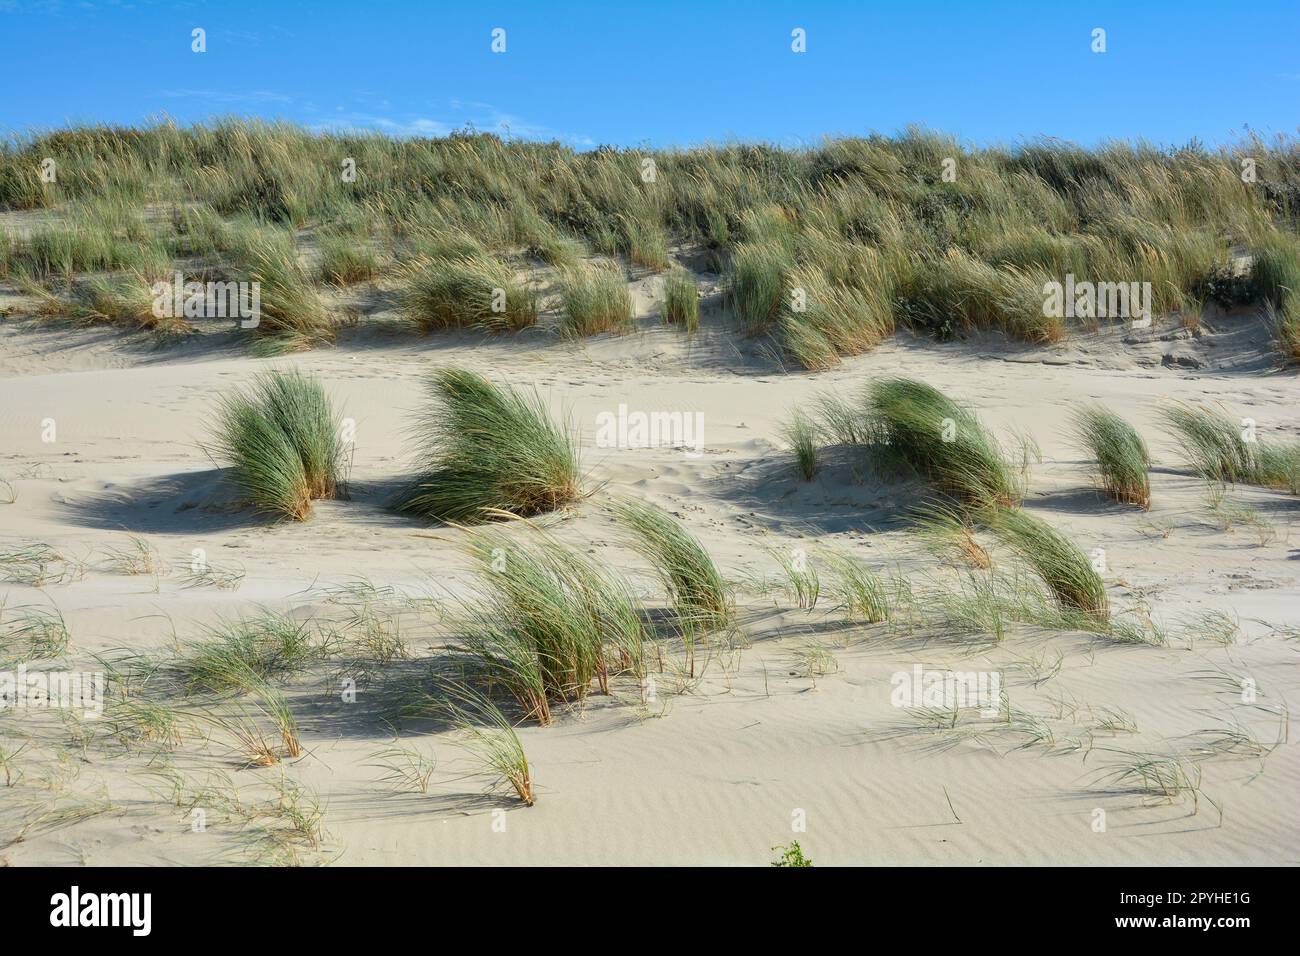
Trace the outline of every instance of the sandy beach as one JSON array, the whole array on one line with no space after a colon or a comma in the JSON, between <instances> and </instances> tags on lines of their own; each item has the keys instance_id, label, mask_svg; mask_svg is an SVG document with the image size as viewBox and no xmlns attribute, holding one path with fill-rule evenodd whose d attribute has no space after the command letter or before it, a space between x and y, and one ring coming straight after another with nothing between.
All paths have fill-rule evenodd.
<instances>
[{"instance_id":1,"label":"sandy beach","mask_svg":"<svg viewBox=\"0 0 1300 956\"><path fill-rule=\"evenodd\" d=\"M359 683L354 703L341 701L342 663L288 681L304 752L273 767L248 767L216 728L199 726L176 748L115 743L110 715L5 714L13 785L0 791L0 860L10 865L206 863L246 858L353 864L765 864L792 839L815 864L1293 865L1300 857L1294 802L1300 767L1289 711L1297 700L1300 615L1294 497L1240 484L1229 493L1255 517L1237 524L1216 512L1156 413L1168 401L1213 402L1257 421L1262 434L1295 440L1300 387L1271 357L1263 316L1248 310L1210 319L1197 337L1165 316L1143 331L1109 325L1036 347L989 332L948 344L903 333L821 374L783 369L732 331L714 273L695 273L702 290L701 332L691 341L658 322L659 277L633 273L637 331L570 343L532 332L504 338L461 333L414 341L356 329L331 348L259 360L218 336L158 350L113 329L53 329L12 317L0 327L0 472L15 500L0 505L1 549L43 542L71 563L41 587L5 582L4 611L54 605L67 624L69 668L100 670L96 655L166 653L217 623L271 610L299 621L337 621L361 604L399 630L409 656ZM552 726L519 726L538 797L529 808L496 789L444 730L419 720L388 723L392 697L453 639L456 598L467 589L462 530L415 521L385 507L396 486L414 471L407 435L430 369L453 364L537 393L580 431L587 500L536 520L561 540L629 575L650 603L662 602L652 571L625 547L598 500L618 493L646 499L679 519L737 585L738 633L701 651L693 678L677 662L653 672L651 693L627 680L558 713ZM1023 508L1104 554L1103 578L1112 608L1160 623L1164 643L1121 644L1088 634L1014 624L1000 641L986 633L854 624L839 609L822 554L837 549L917 584L960 572L916 542L904 514L920 493L917 482L881 482L848 456L829 458L812 482L801 480L780 430L790 410L827 391L850 395L869 379L898 375L929 382L974 410L991 429L1025 432L1038 443ZM346 499L319 502L307 522L271 522L238 505L220 470L200 449L216 398L264 368L293 366L320 378L356 429ZM1153 450L1149 512L1111 502L1095 490L1086 456L1063 427L1069 405L1100 400L1133 423ZM993 717L896 706L895 675L917 669L997 673L1006 698ZM620 409L699 414L700 447L597 447L597 423ZM286 787L320 810L319 836L285 851L274 834ZM1162 796L1117 775L1143 758L1175 760L1195 778L1188 789ZM806 609L782 585L780 554L800 554L823 573L823 595ZM382 754L395 746L421 753L432 767L424 791L396 783ZM213 568L243 572L237 583L198 582L187 571L198 548ZM158 560L147 573L110 557L142 539Z\"/></svg>"}]
</instances>

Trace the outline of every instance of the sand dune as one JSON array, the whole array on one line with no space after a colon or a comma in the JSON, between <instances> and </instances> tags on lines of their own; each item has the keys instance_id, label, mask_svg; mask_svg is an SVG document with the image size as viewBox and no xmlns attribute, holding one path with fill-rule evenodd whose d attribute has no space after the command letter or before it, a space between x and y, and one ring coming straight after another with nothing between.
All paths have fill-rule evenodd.
<instances>
[{"instance_id":1,"label":"sand dune","mask_svg":"<svg viewBox=\"0 0 1300 956\"><path fill-rule=\"evenodd\" d=\"M1198 340L1173 330L1080 332L1059 346L1029 347L989 336L947 345L901 336L824 374L785 373L726 332L724 315L709 312L694 343L654 324L654 281L636 291L642 331L576 346L536 337L526 342L457 335L415 342L359 334L335 348L262 361L204 343L162 353L135 348L114 333L0 325L0 476L14 485L16 501L0 505L1 547L38 541L91 562L80 577L40 588L3 584L6 608L54 602L68 623L77 667L115 649L161 650L216 620L267 606L302 618L337 613L324 589L360 578L446 603L467 585L456 530L429 528L384 508L396 483L413 472L404 433L430 368L453 363L502 382L535 387L583 430L589 487L645 497L680 518L728 572L753 579L779 571L771 549L836 547L919 580L938 566L899 518L918 490L875 480L849 461L831 461L813 483L799 481L779 429L791 409L827 389L848 393L876 375L901 374L926 380L973 407L992 428L1030 433L1042 449L1024 506L1105 555L1110 601L1121 612L1144 603L1170 630L1167 646L1120 646L1084 635L1015 628L1004 641L847 625L831 599L804 611L776 592L743 597L744 645L716 651L693 687L665 672L650 703L625 686L546 726L520 729L539 795L534 808L483 791L486 782L434 726L404 725L397 735L438 761L426 793L395 793L372 757L394 739L378 717L383 685L362 686L360 709L339 708L336 686L293 687L307 754L278 768L244 769L228 755L176 755L174 766L193 782L221 771L254 803L283 777L319 796L326 840L309 858L356 864L764 864L793 838L817 864L1251 864L1300 862L1300 832L1293 809L1300 764L1287 713L1300 691L1294 498L1278 491L1235 489L1273 529L1220 528L1155 413L1164 399L1208 400L1255 418L1269 436L1300 438L1295 376L1273 374L1260 317L1222 317ZM44 721L15 765L25 779L1 792L0 859L12 864L210 862L240 851L257 825L225 819L196 834L189 809L161 796L141 751L79 753L56 722ZM349 500L322 502L306 523L270 524L239 508L220 471L196 449L216 397L267 365L292 365L319 375L357 426ZM1100 399L1137 425L1156 457L1149 514L1105 501L1091 488L1085 456L1064 431L1070 404ZM964 713L954 729L891 704L891 675L923 669L1000 672L1015 718L987 720ZM594 447L597 416L618 408L703 413L703 449ZM630 572L649 595L651 573L623 548L595 498L544 521L557 535ZM1110 776L1137 754L1182 755L1199 775L1199 790L1158 799ZM170 566L169 573L130 575L107 571L97 557L130 534L144 537ZM238 588L188 587L182 571L194 549L246 574ZM1195 615L1213 609L1240 619L1240 637L1222 645L1194 624ZM1200 730L1243 727L1266 751L1209 747ZM404 619L418 656L440 640L435 612ZM1240 677L1253 679L1258 699L1243 704ZM44 808L88 808L35 823ZM57 441L42 442L43 420L57 422Z\"/></svg>"}]
</instances>

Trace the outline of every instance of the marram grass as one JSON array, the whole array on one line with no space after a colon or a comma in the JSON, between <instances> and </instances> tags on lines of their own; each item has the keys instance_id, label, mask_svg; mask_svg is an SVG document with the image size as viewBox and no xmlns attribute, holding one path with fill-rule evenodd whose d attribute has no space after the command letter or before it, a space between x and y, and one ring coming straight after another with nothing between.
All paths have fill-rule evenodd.
<instances>
[{"instance_id":1,"label":"marram grass","mask_svg":"<svg viewBox=\"0 0 1300 956\"><path fill-rule=\"evenodd\" d=\"M293 234L259 229L241 242L238 254L243 280L258 283L260 298L260 311L254 331L257 351L267 355L332 343L336 335L336 325L299 260Z\"/></svg>"},{"instance_id":2,"label":"marram grass","mask_svg":"<svg viewBox=\"0 0 1300 956\"><path fill-rule=\"evenodd\" d=\"M415 431L423 464L422 474L396 498L397 508L435 521L471 523L486 520L496 513L530 516L559 509L581 497L578 438L569 425L555 420L538 393L493 384L474 372L456 368L437 369L429 381L429 405L420 418Z\"/></svg>"},{"instance_id":3,"label":"marram grass","mask_svg":"<svg viewBox=\"0 0 1300 956\"><path fill-rule=\"evenodd\" d=\"M1184 453L1192 469L1206 481L1227 484L1243 483L1300 493L1300 443L1267 439L1258 434L1257 423L1247 418L1235 419L1223 411L1189 403L1174 403L1162 409L1161 416L1181 441Z\"/></svg>"},{"instance_id":4,"label":"marram grass","mask_svg":"<svg viewBox=\"0 0 1300 956\"><path fill-rule=\"evenodd\" d=\"M1106 495L1117 501L1136 505L1144 509L1150 507L1150 490L1148 474L1151 462L1145 442L1130 423L1100 404L1077 406L1071 413L1071 424L1077 441L1088 449L1096 463L1100 487Z\"/></svg>"},{"instance_id":5,"label":"marram grass","mask_svg":"<svg viewBox=\"0 0 1300 956\"><path fill-rule=\"evenodd\" d=\"M536 298L531 289L517 279L512 269L501 261L485 254L443 257L421 257L406 265L403 301L407 316L421 332L460 327L477 327L492 331L517 331L535 324L538 316Z\"/></svg>"},{"instance_id":6,"label":"marram grass","mask_svg":"<svg viewBox=\"0 0 1300 956\"><path fill-rule=\"evenodd\" d=\"M986 570L992 566L991 557L975 535L976 526L969 513L958 508L947 507L942 504L929 504L916 511L913 529L925 544L940 555L956 558L964 564L977 569Z\"/></svg>"},{"instance_id":7,"label":"marram grass","mask_svg":"<svg viewBox=\"0 0 1300 956\"><path fill-rule=\"evenodd\" d=\"M509 690L525 717L546 724L552 720L552 704L582 701L596 682L602 692L608 693L610 675L619 668L615 662L639 657L648 638L644 615L629 585L617 574L537 529L526 539L486 529L475 531L465 545L479 572L476 599L465 604L464 635L459 645L490 682Z\"/></svg>"},{"instance_id":8,"label":"marram grass","mask_svg":"<svg viewBox=\"0 0 1300 956\"><path fill-rule=\"evenodd\" d=\"M658 270L671 263L670 248L697 244L728 278L729 299L746 331L774 334L796 363L822 369L897 323L944 336L991 328L1037 342L1070 334L1075 324L1043 315L1043 281L1070 273L1090 281L1150 282L1155 313L1177 310L1238 244L1251 251L1260 299L1278 312L1280 346L1297 355L1294 141L1265 142L1253 136L1215 150L1115 142L1090 150L1048 140L988 149L965 148L941 134L911 128L896 136L838 137L799 149L739 142L687 150L589 151L474 132L417 140L311 131L283 123L222 120L185 128L166 122L142 128L81 127L15 137L0 147L0 209L49 209L53 222L0 250L0 272L26 272L53 288L94 273L171 271L170 255L211 257L213 267L248 277L241 258L266 276L267 333L257 335L260 348L296 347L331 341L333 326L288 258L240 255L242 224L272 224L284 234L309 225L328 247L335 235L368 237L396 258L536 254L553 265L572 269L592 249ZM326 282L366 275L372 264L335 245L324 252ZM354 155L364 175L355 183L339 182L336 161ZM945 183L935 173L947 156L961 156L959 183ZM808 312L794 310L788 292L802 284L813 293ZM1242 189L1241 161L1257 159L1258 183ZM37 173L46 157L58 162L58 183L42 183ZM653 182L643 181L638 163L650 159L658 173ZM174 210L170 216L145 215L149 204Z\"/></svg>"},{"instance_id":9,"label":"marram grass","mask_svg":"<svg viewBox=\"0 0 1300 956\"><path fill-rule=\"evenodd\" d=\"M990 508L981 513L981 519L1001 544L1008 548L1041 578L1063 609L1078 611L1104 621L1109 618L1109 606L1104 584L1088 556L1069 538L1039 518L1018 509Z\"/></svg>"},{"instance_id":10,"label":"marram grass","mask_svg":"<svg viewBox=\"0 0 1300 956\"><path fill-rule=\"evenodd\" d=\"M268 372L257 377L249 389L224 396L218 406L210 452L214 459L230 463L232 481L258 510L301 521L310 514L312 500L334 498L344 477L346 459L340 431L341 421L321 383L295 369Z\"/></svg>"},{"instance_id":11,"label":"marram grass","mask_svg":"<svg viewBox=\"0 0 1300 956\"><path fill-rule=\"evenodd\" d=\"M664 277L662 316L664 322L681 328L688 336L694 335L698 328L698 298L696 284L690 273L684 269L674 269Z\"/></svg>"},{"instance_id":12,"label":"marram grass","mask_svg":"<svg viewBox=\"0 0 1300 956\"><path fill-rule=\"evenodd\" d=\"M683 630L691 634L729 627L733 623L735 612L730 589L703 545L668 513L648 503L620 497L608 505L609 511L625 529L630 546L653 566L667 593Z\"/></svg>"},{"instance_id":13,"label":"marram grass","mask_svg":"<svg viewBox=\"0 0 1300 956\"><path fill-rule=\"evenodd\" d=\"M796 411L789 420L782 425L781 432L794 454L797 470L805 481L811 481L815 476L818 469L818 452L821 435L816 423L801 411Z\"/></svg>"},{"instance_id":14,"label":"marram grass","mask_svg":"<svg viewBox=\"0 0 1300 956\"><path fill-rule=\"evenodd\" d=\"M620 333L632 331L635 327L632 298L622 272L616 268L604 265L585 265L566 270L561 279L560 291L563 310L560 329L566 336L581 337L605 332Z\"/></svg>"},{"instance_id":15,"label":"marram grass","mask_svg":"<svg viewBox=\"0 0 1300 956\"><path fill-rule=\"evenodd\" d=\"M885 459L904 463L936 485L941 491L971 505L1018 505L1023 496L1022 480L997 440L979 421L975 415L926 383L906 378L884 378L869 383L865 391L865 418Z\"/></svg>"}]
</instances>

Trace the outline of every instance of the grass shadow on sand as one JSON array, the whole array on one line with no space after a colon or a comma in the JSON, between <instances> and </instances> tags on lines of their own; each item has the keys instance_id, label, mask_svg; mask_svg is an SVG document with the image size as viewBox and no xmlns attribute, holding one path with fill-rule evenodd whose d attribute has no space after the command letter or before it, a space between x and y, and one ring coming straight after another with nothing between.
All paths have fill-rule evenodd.
<instances>
[{"instance_id":1,"label":"grass shadow on sand","mask_svg":"<svg viewBox=\"0 0 1300 956\"><path fill-rule=\"evenodd\" d=\"M278 518L259 512L242 502L230 478L230 468L212 468L149 478L134 482L107 484L98 492L62 499L61 504L70 521L80 527L143 534L174 535L208 533L269 526L280 523ZM403 481L394 478L374 481L349 481L337 500L317 502L313 516L303 524L344 518L350 523L363 523L367 526L410 527L411 519L393 513L388 505Z\"/></svg>"}]
</instances>

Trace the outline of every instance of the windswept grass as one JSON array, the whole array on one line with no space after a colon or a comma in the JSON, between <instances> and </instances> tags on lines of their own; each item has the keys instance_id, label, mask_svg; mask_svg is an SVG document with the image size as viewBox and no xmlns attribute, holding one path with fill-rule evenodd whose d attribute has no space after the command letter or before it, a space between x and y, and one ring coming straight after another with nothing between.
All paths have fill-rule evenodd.
<instances>
[{"instance_id":1,"label":"windswept grass","mask_svg":"<svg viewBox=\"0 0 1300 956\"><path fill-rule=\"evenodd\" d=\"M240 271L240 234L251 228L294 239L296 229L311 228L321 243L327 282L369 274L373 263L337 245L341 236L393 250L396 257L533 256L565 269L576 267L588 248L656 270L670 264L669 248L694 245L727 274L728 297L745 331L772 335L791 358L807 368L825 368L899 324L942 337L989 329L1032 341L1053 341L1072 332L1070 321L1044 315L1043 283L1071 273L1083 282L1150 282L1155 314L1186 310L1240 245L1254 255L1253 283L1290 330L1297 326L1293 280L1297 196L1293 139L1266 142L1252 135L1218 149L1111 143L1090 150L1052 141L973 149L939 133L910 128L896 136L838 137L797 149L742 142L684 150L589 150L467 131L416 140L307 130L283 123L223 120L185 128L164 122L144 128L84 127L13 137L0 147L0 209L52 209L55 221L0 250L0 272L28 274L48 285L120 270L170 271L170 255L210 258L212 267ZM262 270L289 276L259 344L282 349L329 341L334 328L302 291L301 277L277 254ZM355 157L361 176L353 183L339 181L340 156ZM946 182L937 173L946 157L961 157L958 181ZM1257 160L1259 181L1243 189L1240 161ZM41 183L38 171L47 158L57 162L58 182ZM799 287L808 293L808 310L797 311L788 293ZM643 180L644 163L653 163L657 176Z\"/></svg>"},{"instance_id":2,"label":"windswept grass","mask_svg":"<svg viewBox=\"0 0 1300 956\"><path fill-rule=\"evenodd\" d=\"M1278 307L1299 301L1294 297L1300 293L1300 238L1277 231L1272 231L1260 237L1252 249L1251 279L1264 301Z\"/></svg>"},{"instance_id":3,"label":"windswept grass","mask_svg":"<svg viewBox=\"0 0 1300 956\"><path fill-rule=\"evenodd\" d=\"M670 515L649 503L624 498L613 501L608 507L610 512L626 530L630 546L651 564L660 578L682 626L692 633L729 627L734 619L734 607L729 588L703 545Z\"/></svg>"},{"instance_id":4,"label":"windswept grass","mask_svg":"<svg viewBox=\"0 0 1300 956\"><path fill-rule=\"evenodd\" d=\"M403 298L406 313L421 332L464 327L476 327L494 331L517 331L534 325L537 320L537 303L535 293L517 278L511 268L501 261L486 254L420 258L407 265L405 272L406 282Z\"/></svg>"},{"instance_id":5,"label":"windswept grass","mask_svg":"<svg viewBox=\"0 0 1300 956\"><path fill-rule=\"evenodd\" d=\"M479 568L477 600L464 606L464 634L459 646L494 685L508 689L526 718L545 724L552 721L552 704L578 702L586 697L594 680L608 694L613 661L641 657L641 647L648 639L640 606L625 580L538 530L529 541L518 541L495 531L478 531L466 546Z\"/></svg>"},{"instance_id":6,"label":"windswept grass","mask_svg":"<svg viewBox=\"0 0 1300 956\"><path fill-rule=\"evenodd\" d=\"M667 267L671 261L668 252L667 237L659 224L646 219L632 216L624 216L622 220L624 236L624 245L629 259L634 263L659 272Z\"/></svg>"},{"instance_id":7,"label":"windswept grass","mask_svg":"<svg viewBox=\"0 0 1300 956\"><path fill-rule=\"evenodd\" d=\"M695 281L688 271L679 268L671 271L665 276L663 291L662 319L667 324L679 326L690 336L694 335L698 328L698 295Z\"/></svg>"},{"instance_id":8,"label":"windswept grass","mask_svg":"<svg viewBox=\"0 0 1300 956\"><path fill-rule=\"evenodd\" d=\"M319 237L320 261L317 272L322 281L339 286L347 286L374 279L379 273L381 268L379 256L364 236L327 233Z\"/></svg>"},{"instance_id":9,"label":"windswept grass","mask_svg":"<svg viewBox=\"0 0 1300 956\"><path fill-rule=\"evenodd\" d=\"M783 589L787 597L793 601L799 609L814 610L821 595L821 580L815 566L809 559L806 552L800 550L790 551L776 547L769 552L777 561L781 568L784 580Z\"/></svg>"},{"instance_id":10,"label":"windswept grass","mask_svg":"<svg viewBox=\"0 0 1300 956\"><path fill-rule=\"evenodd\" d=\"M16 241L0 262L5 275L24 273L45 280L58 278L68 282L77 274L125 271L140 274L151 282L166 278L171 268L171 259L167 250L151 237L143 235L125 235L102 222L83 215L69 223L44 226L34 230L28 238Z\"/></svg>"},{"instance_id":11,"label":"windswept grass","mask_svg":"<svg viewBox=\"0 0 1300 956\"><path fill-rule=\"evenodd\" d=\"M285 758L294 759L302 756L303 750L296 719L283 694L266 682L253 680L243 688L250 695L251 711L242 700L227 712L206 711L203 715L206 721L229 736L249 766L264 767L273 766Z\"/></svg>"},{"instance_id":12,"label":"windswept grass","mask_svg":"<svg viewBox=\"0 0 1300 956\"><path fill-rule=\"evenodd\" d=\"M1022 481L999 443L972 413L924 382L902 378L887 378L869 382L865 392L866 420L874 430L881 456L906 465L935 484L939 490L972 505L996 504L1006 506L1018 505L1023 495Z\"/></svg>"},{"instance_id":13,"label":"windswept grass","mask_svg":"<svg viewBox=\"0 0 1300 956\"><path fill-rule=\"evenodd\" d=\"M1161 417L1181 439L1184 452L1194 472L1208 482L1226 484L1245 483L1300 493L1300 443L1273 441L1258 437L1254 423L1247 420L1235 421L1224 412L1202 405L1174 403L1161 409Z\"/></svg>"},{"instance_id":14,"label":"windswept grass","mask_svg":"<svg viewBox=\"0 0 1300 956\"><path fill-rule=\"evenodd\" d=\"M1204 479L1228 483L1246 482L1254 470L1254 454L1242 434L1243 427L1223 413L1204 406L1178 402L1160 409L1161 419L1182 439L1184 452L1195 472Z\"/></svg>"},{"instance_id":15,"label":"windswept grass","mask_svg":"<svg viewBox=\"0 0 1300 956\"><path fill-rule=\"evenodd\" d=\"M51 583L63 580L68 573L66 558L58 551L43 542L9 548L0 552L0 582L26 585L39 588Z\"/></svg>"},{"instance_id":16,"label":"windswept grass","mask_svg":"<svg viewBox=\"0 0 1300 956\"><path fill-rule=\"evenodd\" d=\"M259 284L260 312L253 330L256 337L256 349L263 354L274 354L332 343L336 335L335 322L326 309L299 258L292 234L259 229L241 242L237 255L244 279Z\"/></svg>"},{"instance_id":17,"label":"windswept grass","mask_svg":"<svg viewBox=\"0 0 1300 956\"><path fill-rule=\"evenodd\" d=\"M187 689L219 693L250 693L273 681L294 675L322 658L323 650L310 622L296 621L289 615L265 611L255 615L218 623L205 629L205 638L182 649L182 654L167 667Z\"/></svg>"},{"instance_id":18,"label":"windswept grass","mask_svg":"<svg viewBox=\"0 0 1300 956\"><path fill-rule=\"evenodd\" d=\"M0 604L0 666L7 667L28 661L61 657L67 650L72 637L62 614L56 606L23 606L9 609Z\"/></svg>"},{"instance_id":19,"label":"windswept grass","mask_svg":"<svg viewBox=\"0 0 1300 956\"><path fill-rule=\"evenodd\" d=\"M795 271L789 278L789 297L779 312L780 337L783 348L801 367L812 370L823 370L838 364L842 356L861 354L875 347L895 329L892 308L878 286L850 287L831 279L817 266L804 266Z\"/></svg>"},{"instance_id":20,"label":"windswept grass","mask_svg":"<svg viewBox=\"0 0 1300 956\"><path fill-rule=\"evenodd\" d=\"M1038 518L1020 510L997 508L981 512L981 518L1001 544L1007 547L1041 578L1064 609L1078 611L1104 621L1109 618L1109 606L1104 584L1088 557L1073 541Z\"/></svg>"},{"instance_id":21,"label":"windswept grass","mask_svg":"<svg viewBox=\"0 0 1300 956\"><path fill-rule=\"evenodd\" d=\"M987 570L992 566L992 561L987 551L975 536L976 526L970 515L962 510L937 504L921 508L916 512L913 528L924 543L940 555L956 557L965 564L976 569Z\"/></svg>"},{"instance_id":22,"label":"windswept grass","mask_svg":"<svg viewBox=\"0 0 1300 956\"><path fill-rule=\"evenodd\" d=\"M435 372L429 383L430 405L418 422L416 433L424 466L421 475L397 498L396 507L434 521L471 522L486 520L493 511L526 516L557 510L581 497L578 438L568 424L555 421L538 393L496 386L474 372L445 367Z\"/></svg>"},{"instance_id":23,"label":"windswept grass","mask_svg":"<svg viewBox=\"0 0 1300 956\"><path fill-rule=\"evenodd\" d=\"M782 434L794 453L797 469L805 481L811 481L815 476L818 469L818 451L820 433L815 423L801 412L796 411L789 421L782 426Z\"/></svg>"},{"instance_id":24,"label":"windswept grass","mask_svg":"<svg viewBox=\"0 0 1300 956\"><path fill-rule=\"evenodd\" d=\"M104 548L104 566L114 573L129 575L148 575L160 577L168 573L168 569L152 545L144 538L128 534L126 546Z\"/></svg>"},{"instance_id":25,"label":"windswept grass","mask_svg":"<svg viewBox=\"0 0 1300 956\"><path fill-rule=\"evenodd\" d=\"M192 333L195 328L182 317L157 316L154 312L154 297L149 278L139 273L131 273L121 278L98 277L87 283L81 290L82 309L77 317L85 320L110 322L155 332L167 336L180 336Z\"/></svg>"},{"instance_id":26,"label":"windswept grass","mask_svg":"<svg viewBox=\"0 0 1300 956\"><path fill-rule=\"evenodd\" d=\"M1194 804L1198 805L1201 792L1201 773L1199 767L1178 756L1161 754L1130 754L1127 760L1119 761L1103 771L1103 777L1113 785L1124 788L1148 797L1157 798L1170 803L1185 795L1192 795Z\"/></svg>"},{"instance_id":27,"label":"windswept grass","mask_svg":"<svg viewBox=\"0 0 1300 956\"><path fill-rule=\"evenodd\" d=\"M1137 505L1145 509L1150 507L1150 492L1148 474L1151 462L1147 447L1132 425L1116 414L1100 405L1093 404L1076 407L1072 412L1071 421L1076 440L1090 451L1098 467L1100 485L1105 494L1118 501Z\"/></svg>"},{"instance_id":28,"label":"windswept grass","mask_svg":"<svg viewBox=\"0 0 1300 956\"><path fill-rule=\"evenodd\" d=\"M234 482L258 510L301 521L310 514L312 500L336 497L346 466L340 419L321 383L297 370L291 369L260 374L249 390L225 396L218 407L210 455L232 464Z\"/></svg>"},{"instance_id":29,"label":"windswept grass","mask_svg":"<svg viewBox=\"0 0 1300 956\"><path fill-rule=\"evenodd\" d=\"M892 604L889 589L881 577L858 558L838 552L829 552L824 558L834 576L834 592L848 618L869 623L879 623L889 621L892 613Z\"/></svg>"},{"instance_id":30,"label":"windswept grass","mask_svg":"<svg viewBox=\"0 0 1300 956\"><path fill-rule=\"evenodd\" d=\"M729 281L729 296L737 315L747 332L756 334L770 331L786 299L790 275L796 266L791 251L779 243L743 243L733 251Z\"/></svg>"},{"instance_id":31,"label":"windswept grass","mask_svg":"<svg viewBox=\"0 0 1300 956\"><path fill-rule=\"evenodd\" d=\"M485 771L496 776L498 782L507 785L525 806L533 806L535 802L532 773L522 744L514 727L490 699L470 688L458 688L445 695L443 706L459 733L451 742L470 754Z\"/></svg>"},{"instance_id":32,"label":"windswept grass","mask_svg":"<svg viewBox=\"0 0 1300 956\"><path fill-rule=\"evenodd\" d=\"M604 265L585 265L566 271L562 276L560 289L563 311L561 326L563 334L573 337L588 336L604 332L621 333L632 331L635 327L632 298L622 273L617 267Z\"/></svg>"}]
</instances>

